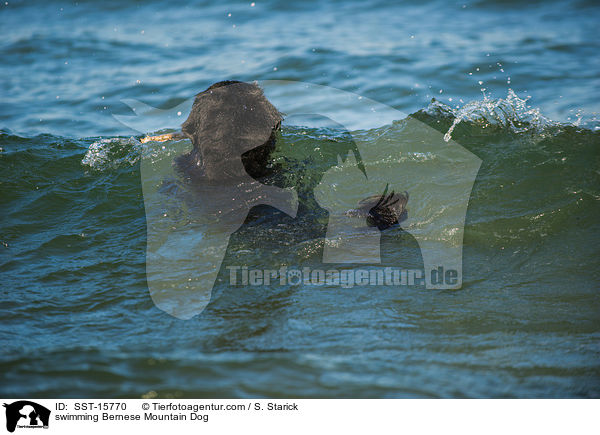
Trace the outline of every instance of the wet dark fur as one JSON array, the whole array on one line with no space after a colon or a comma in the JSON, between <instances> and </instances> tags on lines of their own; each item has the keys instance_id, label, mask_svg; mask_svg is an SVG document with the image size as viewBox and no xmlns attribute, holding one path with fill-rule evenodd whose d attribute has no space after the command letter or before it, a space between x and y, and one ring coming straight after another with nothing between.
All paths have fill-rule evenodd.
<instances>
[{"instance_id":1,"label":"wet dark fur","mask_svg":"<svg viewBox=\"0 0 600 435\"><path fill-rule=\"evenodd\" d=\"M269 175L268 160L271 153L275 148L276 137L281 125L282 117L275 107L267 100L259 86L255 84L235 81L223 81L214 84L196 96L190 114L182 126L183 133L192 140L193 148L191 152L180 157L176 161L179 169L192 178L201 178L207 181L219 181L239 178L243 170L255 179Z\"/></svg>"},{"instance_id":2,"label":"wet dark fur","mask_svg":"<svg viewBox=\"0 0 600 435\"><path fill-rule=\"evenodd\" d=\"M277 136L282 122L282 116L266 98L258 85L236 81L223 81L214 84L196 96L190 114L182 126L183 133L192 140L193 148L191 152L177 158L176 163L180 171L192 179L219 183L238 180L249 175L255 179L261 180L277 171L269 166L270 155L275 148ZM393 192L387 196L387 186L381 196L377 195L362 200L356 209L347 211L349 215L365 218L368 225L383 230L397 224L407 218L406 205L409 194L399 195Z\"/></svg>"},{"instance_id":3,"label":"wet dark fur","mask_svg":"<svg viewBox=\"0 0 600 435\"><path fill-rule=\"evenodd\" d=\"M388 184L382 195L377 195L371 196L360 201L357 209L349 210L346 214L350 216L365 218L368 226L376 227L380 230L384 230L390 227L397 225L408 218L406 207L409 197L408 191L403 194L396 194L393 190L388 196Z\"/></svg>"}]
</instances>

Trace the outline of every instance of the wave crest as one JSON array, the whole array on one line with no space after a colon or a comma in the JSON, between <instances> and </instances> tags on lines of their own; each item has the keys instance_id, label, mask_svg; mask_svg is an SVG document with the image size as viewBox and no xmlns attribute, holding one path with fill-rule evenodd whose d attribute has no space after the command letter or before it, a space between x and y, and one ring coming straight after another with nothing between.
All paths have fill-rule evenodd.
<instances>
[{"instance_id":1,"label":"wave crest","mask_svg":"<svg viewBox=\"0 0 600 435\"><path fill-rule=\"evenodd\" d=\"M97 170L115 169L125 165L131 166L138 162L142 151L142 145L140 141L133 137L128 138L106 138L92 143L89 147L81 163Z\"/></svg>"},{"instance_id":2,"label":"wave crest","mask_svg":"<svg viewBox=\"0 0 600 435\"><path fill-rule=\"evenodd\" d=\"M446 142L451 140L453 131L459 123L466 121L484 128L495 126L506 129L514 133L540 132L548 127L559 125L542 114L538 108L533 108L526 104L530 97L521 98L510 88L506 98L491 99L484 95L484 100L477 100L469 102L458 108L453 108L434 99L426 110L427 114L454 118L453 122L443 137Z\"/></svg>"}]
</instances>

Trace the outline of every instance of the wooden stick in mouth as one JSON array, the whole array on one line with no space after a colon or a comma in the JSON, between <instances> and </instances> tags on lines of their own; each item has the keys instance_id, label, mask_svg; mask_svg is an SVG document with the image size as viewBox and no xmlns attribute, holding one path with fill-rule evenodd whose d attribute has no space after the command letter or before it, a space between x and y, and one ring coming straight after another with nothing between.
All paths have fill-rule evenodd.
<instances>
[{"instance_id":1,"label":"wooden stick in mouth","mask_svg":"<svg viewBox=\"0 0 600 435\"><path fill-rule=\"evenodd\" d=\"M147 136L140 139L141 143L146 143L152 141L158 142L162 142L170 140L179 140L184 139L188 136L186 136L181 132L176 132L174 133L169 133L160 135L152 136Z\"/></svg>"}]
</instances>

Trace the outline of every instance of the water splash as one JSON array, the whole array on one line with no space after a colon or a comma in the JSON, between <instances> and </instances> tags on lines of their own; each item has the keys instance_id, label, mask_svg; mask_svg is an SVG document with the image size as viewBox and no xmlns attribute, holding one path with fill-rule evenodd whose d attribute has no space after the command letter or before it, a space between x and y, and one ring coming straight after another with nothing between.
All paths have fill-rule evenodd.
<instances>
[{"instance_id":1,"label":"water splash","mask_svg":"<svg viewBox=\"0 0 600 435\"><path fill-rule=\"evenodd\" d=\"M114 169L126 165L131 166L138 162L142 151L142 145L140 141L133 137L128 138L106 138L92 143L89 147L81 163L96 170Z\"/></svg>"},{"instance_id":2,"label":"water splash","mask_svg":"<svg viewBox=\"0 0 600 435\"><path fill-rule=\"evenodd\" d=\"M456 110L434 99L426 111L432 113L437 112L454 118L453 122L443 138L447 142L451 140L453 131L460 122L465 121L480 125L484 128L491 126L500 126L516 133L537 132L556 123L542 115L538 108L532 108L526 104L530 97L521 98L510 88L505 99L491 99L485 96L483 100L471 101Z\"/></svg>"}]
</instances>

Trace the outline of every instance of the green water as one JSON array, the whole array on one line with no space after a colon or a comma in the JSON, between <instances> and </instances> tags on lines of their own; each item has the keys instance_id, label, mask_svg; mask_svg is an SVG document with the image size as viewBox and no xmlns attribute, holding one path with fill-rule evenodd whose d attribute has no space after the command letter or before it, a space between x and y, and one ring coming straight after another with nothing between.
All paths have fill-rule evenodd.
<instances>
[{"instance_id":1,"label":"green water","mask_svg":"<svg viewBox=\"0 0 600 435\"><path fill-rule=\"evenodd\" d=\"M600 397L600 219L600 132L597 123L598 55L598 6L592 1L556 1L525 5L502 1L399 3L349 1L292 3L275 0L249 4L193 3L81 2L70 4L9 2L0 9L5 35L0 45L0 246L0 397ZM160 310L153 302L146 275L148 231L143 185L144 148L137 139L144 133L178 128L187 114L186 101L197 92L222 79L294 81L324 85L375 100L404 113L365 127L373 118L314 93L275 85L266 94L283 113L309 113L305 118L287 116L273 161L285 169L279 182L298 189L299 207L296 219L266 205L253 209L245 224L230 239L208 307L190 320L180 320ZM382 154L364 157L367 170L392 162L428 161L428 154L400 154L397 148L432 131L460 145L482 161L465 211L461 289L429 290L421 283L404 286L231 285L227 266L245 265L271 269L284 264L322 269L329 214L318 202L363 192L371 181L386 185L388 174L376 173L357 184L327 184L316 194L326 172L359 141ZM409 177L398 190L410 192L407 222L381 233L381 263L329 264L341 270L390 266L422 270L425 260L415 236L435 210L419 180ZM165 109L170 118L139 117L139 129L119 123L112 115L133 116L127 98ZM324 111L349 120L342 128L317 122ZM162 195L178 199L178 181L166 180ZM166 162L178 144L166 141L156 151Z\"/></svg>"},{"instance_id":2,"label":"green water","mask_svg":"<svg viewBox=\"0 0 600 435\"><path fill-rule=\"evenodd\" d=\"M310 206L294 220L271 208L255 209L245 225L231 239L211 303L202 314L189 321L176 320L155 308L147 291L145 272L146 229L138 161L131 152L131 139L107 140L97 167L81 164L96 139L71 140L48 135L25 138L3 133L1 158L5 173L1 195L5 214L3 237L3 322L12 326L1 331L5 347L2 364L4 395L55 396L140 396L154 390L161 396L358 396L363 397L596 396L599 388L597 363L600 303L597 290L598 272L598 133L574 127L547 127L538 132L516 133L505 127L464 121L454 131L452 137L483 160L469 203L464 236L464 281L461 290L427 290L421 285L400 287L276 286L255 288L229 285L227 265L240 264L269 267L285 262L314 267L321 263L326 213ZM421 267L422 260L416 240L400 227L383 232L382 264ZM326 148L340 132L285 126L280 147L297 146L290 163L318 144ZM434 107L413 117L445 133L454 119ZM361 134L372 135L374 144L405 134L403 122Z\"/></svg>"}]
</instances>

